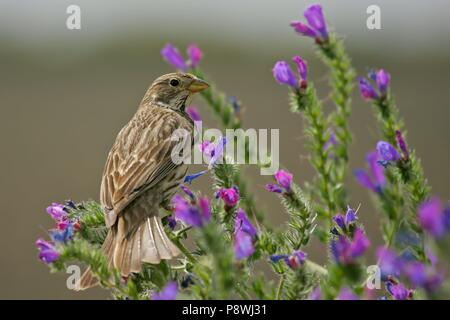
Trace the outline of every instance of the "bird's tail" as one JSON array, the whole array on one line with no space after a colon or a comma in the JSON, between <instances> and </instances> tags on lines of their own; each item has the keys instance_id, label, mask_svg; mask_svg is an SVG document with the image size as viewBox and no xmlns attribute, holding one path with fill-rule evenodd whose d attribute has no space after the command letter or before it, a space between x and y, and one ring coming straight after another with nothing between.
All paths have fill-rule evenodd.
<instances>
[{"instance_id":1,"label":"bird's tail","mask_svg":"<svg viewBox=\"0 0 450 320\"><path fill-rule=\"evenodd\" d=\"M120 216L118 223L118 235L115 248L113 261L116 268L120 271L122 275L127 276L132 272L140 272L142 262L157 264L164 259L171 259L179 255L180 251L171 241L167 236L162 225L161 218L156 215L145 219L131 236L122 236L120 230L126 229L121 225L126 223Z\"/></svg>"},{"instance_id":2,"label":"bird's tail","mask_svg":"<svg viewBox=\"0 0 450 320\"><path fill-rule=\"evenodd\" d=\"M141 266L142 262L157 264L164 259L171 259L179 255L180 251L171 241L167 236L162 225L161 218L156 216L146 218L132 234L127 234L123 231L126 230L125 221L122 217L118 217L118 225L117 232L113 233L110 229L101 250L106 255L108 262L110 268L115 267L120 271L122 276L127 276L133 272L137 273L141 271ZM80 284L77 290L83 290L98 284L98 281L89 268L88 268L80 279Z\"/></svg>"}]
</instances>

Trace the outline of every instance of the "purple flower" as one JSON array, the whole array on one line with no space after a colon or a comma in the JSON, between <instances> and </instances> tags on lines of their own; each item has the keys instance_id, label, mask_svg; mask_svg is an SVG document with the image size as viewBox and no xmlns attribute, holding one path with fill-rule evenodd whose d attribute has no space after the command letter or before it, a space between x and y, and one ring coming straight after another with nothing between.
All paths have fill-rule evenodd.
<instances>
[{"instance_id":1,"label":"purple flower","mask_svg":"<svg viewBox=\"0 0 450 320\"><path fill-rule=\"evenodd\" d=\"M169 281L165 286L160 292L156 293L153 294L151 298L153 300L175 300L178 293L178 286L176 282L174 281Z\"/></svg>"},{"instance_id":2,"label":"purple flower","mask_svg":"<svg viewBox=\"0 0 450 320\"><path fill-rule=\"evenodd\" d=\"M222 199L224 202L226 207L234 207L238 203L240 199L239 192L236 186L231 188L223 188L219 189L216 193L216 197Z\"/></svg>"},{"instance_id":3,"label":"purple flower","mask_svg":"<svg viewBox=\"0 0 450 320\"><path fill-rule=\"evenodd\" d=\"M237 212L236 218L235 221L235 232L239 232L240 231L244 232L248 234L253 238L257 235L257 231L255 227L252 225L243 209L239 208Z\"/></svg>"},{"instance_id":4,"label":"purple flower","mask_svg":"<svg viewBox=\"0 0 450 320\"><path fill-rule=\"evenodd\" d=\"M441 237L445 232L445 223L444 216L442 213L442 209L441 204L438 198L434 197L424 202L419 206L418 211L418 219L420 224L424 230L436 237Z\"/></svg>"},{"instance_id":5,"label":"purple flower","mask_svg":"<svg viewBox=\"0 0 450 320\"><path fill-rule=\"evenodd\" d=\"M405 262L402 258L398 256L395 252L385 247L379 247L376 252L376 255L378 259L379 266L381 270L382 276L386 278L386 277L391 276L399 277L403 269Z\"/></svg>"},{"instance_id":6,"label":"purple flower","mask_svg":"<svg viewBox=\"0 0 450 320\"><path fill-rule=\"evenodd\" d=\"M297 67L297 71L300 78L300 87L304 89L305 88L307 87L307 77L308 71L306 62L299 56L294 56L292 60L294 61Z\"/></svg>"},{"instance_id":7,"label":"purple flower","mask_svg":"<svg viewBox=\"0 0 450 320\"><path fill-rule=\"evenodd\" d=\"M372 99L373 100L378 99L378 94L375 90L371 83L364 78L363 77L359 77L359 87L361 96L365 99L368 100Z\"/></svg>"},{"instance_id":8,"label":"purple flower","mask_svg":"<svg viewBox=\"0 0 450 320\"><path fill-rule=\"evenodd\" d=\"M60 255L59 253L54 246L50 243L40 238L35 243L39 251L39 259L48 264L52 263L58 259Z\"/></svg>"},{"instance_id":9,"label":"purple flower","mask_svg":"<svg viewBox=\"0 0 450 320\"><path fill-rule=\"evenodd\" d=\"M411 299L413 294L413 291L408 289L402 284L392 280L386 282L386 286L387 290L393 298L393 299L398 300L404 300Z\"/></svg>"},{"instance_id":10,"label":"purple flower","mask_svg":"<svg viewBox=\"0 0 450 320\"><path fill-rule=\"evenodd\" d=\"M328 38L328 34L326 25L322 10L322 7L318 4L314 4L309 7L305 10L304 15L309 25L320 34L323 39L327 39Z\"/></svg>"},{"instance_id":11,"label":"purple flower","mask_svg":"<svg viewBox=\"0 0 450 320\"><path fill-rule=\"evenodd\" d=\"M180 187L185 194L193 201L197 200L196 199L195 195L193 193L189 188L184 185L180 185Z\"/></svg>"},{"instance_id":12,"label":"purple flower","mask_svg":"<svg viewBox=\"0 0 450 320\"><path fill-rule=\"evenodd\" d=\"M63 229L65 230L54 230L50 231L50 235L54 243L66 243L72 239L73 235L74 229L73 225L70 223Z\"/></svg>"},{"instance_id":13,"label":"purple flower","mask_svg":"<svg viewBox=\"0 0 450 320\"><path fill-rule=\"evenodd\" d=\"M227 142L227 141L226 137L220 137L217 142L213 143L209 141L206 140L201 143L199 147L200 147L200 151L204 154L206 158L209 163L209 168L213 167L215 164L219 162L223 156L225 146Z\"/></svg>"},{"instance_id":14,"label":"purple flower","mask_svg":"<svg viewBox=\"0 0 450 320\"><path fill-rule=\"evenodd\" d=\"M405 272L412 284L417 287L423 287L426 291L431 292L435 290L441 286L443 279L442 274L435 272L433 269L426 266L422 263L416 261L409 264L405 267Z\"/></svg>"},{"instance_id":15,"label":"purple flower","mask_svg":"<svg viewBox=\"0 0 450 320\"><path fill-rule=\"evenodd\" d=\"M333 218L334 222L342 229L345 229L346 227L345 219L343 215L341 214L336 214Z\"/></svg>"},{"instance_id":16,"label":"purple flower","mask_svg":"<svg viewBox=\"0 0 450 320\"><path fill-rule=\"evenodd\" d=\"M175 218L171 215L170 215L168 216L167 217L167 223L170 229L173 230L176 228L177 222Z\"/></svg>"},{"instance_id":17,"label":"purple flower","mask_svg":"<svg viewBox=\"0 0 450 320\"><path fill-rule=\"evenodd\" d=\"M172 200L172 202L174 209L174 214L176 219L181 221L187 225L195 227L201 227L209 222L211 213L210 214L210 210L209 201L205 198L199 198L197 202L190 203L179 195L175 195Z\"/></svg>"},{"instance_id":18,"label":"purple flower","mask_svg":"<svg viewBox=\"0 0 450 320\"><path fill-rule=\"evenodd\" d=\"M189 64L191 68L196 68L198 65L203 56L203 54L200 48L193 44L192 44L187 47L187 52L189 59Z\"/></svg>"},{"instance_id":19,"label":"purple flower","mask_svg":"<svg viewBox=\"0 0 450 320\"><path fill-rule=\"evenodd\" d=\"M266 184L265 188L266 188L267 191L277 193L289 193L291 192L292 182L293 175L289 172L285 170L279 169L274 175L274 177L278 184Z\"/></svg>"},{"instance_id":20,"label":"purple flower","mask_svg":"<svg viewBox=\"0 0 450 320\"><path fill-rule=\"evenodd\" d=\"M292 181L293 175L289 172L281 169L277 171L274 176L278 184L284 189L288 192L291 190Z\"/></svg>"},{"instance_id":21,"label":"purple flower","mask_svg":"<svg viewBox=\"0 0 450 320\"><path fill-rule=\"evenodd\" d=\"M275 193L282 193L283 191L278 185L274 184L266 184L265 187L267 191Z\"/></svg>"},{"instance_id":22,"label":"purple flower","mask_svg":"<svg viewBox=\"0 0 450 320\"><path fill-rule=\"evenodd\" d=\"M366 251L370 245L370 240L367 238L362 230L358 228L354 233L353 239L349 249L351 258L357 258L363 255Z\"/></svg>"},{"instance_id":23,"label":"purple flower","mask_svg":"<svg viewBox=\"0 0 450 320\"><path fill-rule=\"evenodd\" d=\"M409 152L405 141L402 134L399 130L396 130L395 132L397 145L401 151L404 159L409 159Z\"/></svg>"},{"instance_id":24,"label":"purple flower","mask_svg":"<svg viewBox=\"0 0 450 320\"><path fill-rule=\"evenodd\" d=\"M304 11L304 15L309 25L304 24L299 21L295 21L291 22L291 26L293 27L295 31L301 34L309 37L314 38L318 41L326 41L328 38L328 33L327 28L324 17L322 11L322 7L318 4L313 4Z\"/></svg>"},{"instance_id":25,"label":"purple flower","mask_svg":"<svg viewBox=\"0 0 450 320\"><path fill-rule=\"evenodd\" d=\"M377 144L378 159L379 157L380 161L387 164L393 162L397 162L401 157L399 153L390 143L383 141L379 141Z\"/></svg>"},{"instance_id":26,"label":"purple flower","mask_svg":"<svg viewBox=\"0 0 450 320\"><path fill-rule=\"evenodd\" d=\"M278 255L272 255L271 254L270 259L273 263L277 263L278 261L283 260L287 266L294 270L298 269L300 267L305 263L307 254L299 250L295 250L291 255L282 254Z\"/></svg>"},{"instance_id":27,"label":"purple flower","mask_svg":"<svg viewBox=\"0 0 450 320\"><path fill-rule=\"evenodd\" d=\"M308 298L308 300L321 300L321 293L320 286L318 286L314 288L311 292Z\"/></svg>"},{"instance_id":28,"label":"purple flower","mask_svg":"<svg viewBox=\"0 0 450 320\"><path fill-rule=\"evenodd\" d=\"M331 252L336 262L344 265L353 263L355 259L363 255L369 246L370 242L361 229L357 228L354 233L353 239L349 240L347 236L343 235L339 235L337 239L332 240L330 245Z\"/></svg>"},{"instance_id":29,"label":"purple flower","mask_svg":"<svg viewBox=\"0 0 450 320\"><path fill-rule=\"evenodd\" d=\"M357 220L357 216L356 213L352 208L348 207L347 211L345 215L345 216L339 213L333 216L333 220L340 229L344 231L344 232L348 230L351 223L355 222ZM336 233L339 235L339 232Z\"/></svg>"},{"instance_id":30,"label":"purple flower","mask_svg":"<svg viewBox=\"0 0 450 320\"><path fill-rule=\"evenodd\" d=\"M366 156L366 160L369 166L370 174L361 169L354 170L354 175L357 181L364 187L377 193L381 193L384 186L386 182L383 168L378 161L378 155L377 151L370 151Z\"/></svg>"},{"instance_id":31,"label":"purple flower","mask_svg":"<svg viewBox=\"0 0 450 320\"><path fill-rule=\"evenodd\" d=\"M275 79L279 84L284 85L284 84L288 85L294 89L298 87L298 82L296 78L296 77L287 63L288 62L282 61L278 61L275 65L272 71L273 71L273 75Z\"/></svg>"},{"instance_id":32,"label":"purple flower","mask_svg":"<svg viewBox=\"0 0 450 320\"><path fill-rule=\"evenodd\" d=\"M384 70L382 69L381 69L376 72L376 76L375 80L379 90L382 95L385 95L390 83L390 74Z\"/></svg>"},{"instance_id":33,"label":"purple flower","mask_svg":"<svg viewBox=\"0 0 450 320\"><path fill-rule=\"evenodd\" d=\"M336 299L339 300L359 300L359 297L353 293L354 292L350 289L345 287L341 289L339 294Z\"/></svg>"},{"instance_id":34,"label":"purple flower","mask_svg":"<svg viewBox=\"0 0 450 320\"><path fill-rule=\"evenodd\" d=\"M241 260L246 258L250 256L254 253L255 249L253 244L253 240L251 235L241 230L239 230L235 233L234 242L234 248L235 256L237 260Z\"/></svg>"},{"instance_id":35,"label":"purple flower","mask_svg":"<svg viewBox=\"0 0 450 320\"><path fill-rule=\"evenodd\" d=\"M208 171L206 170L199 172L194 174L185 176L185 177L183 181L185 183L192 184L192 181L203 175Z\"/></svg>"},{"instance_id":36,"label":"purple flower","mask_svg":"<svg viewBox=\"0 0 450 320\"><path fill-rule=\"evenodd\" d=\"M185 62L183 57L176 47L169 43L165 45L161 51L161 54L165 60L176 68L184 72L188 71L188 67Z\"/></svg>"},{"instance_id":37,"label":"purple flower","mask_svg":"<svg viewBox=\"0 0 450 320\"><path fill-rule=\"evenodd\" d=\"M67 217L67 212L64 205L62 204L56 203L52 203L52 205L46 208L48 213L55 221L59 221Z\"/></svg>"},{"instance_id":38,"label":"purple flower","mask_svg":"<svg viewBox=\"0 0 450 320\"><path fill-rule=\"evenodd\" d=\"M191 105L192 106L190 106L186 108L186 112L193 121L201 121L201 117L199 112L197 108L196 107Z\"/></svg>"}]
</instances>

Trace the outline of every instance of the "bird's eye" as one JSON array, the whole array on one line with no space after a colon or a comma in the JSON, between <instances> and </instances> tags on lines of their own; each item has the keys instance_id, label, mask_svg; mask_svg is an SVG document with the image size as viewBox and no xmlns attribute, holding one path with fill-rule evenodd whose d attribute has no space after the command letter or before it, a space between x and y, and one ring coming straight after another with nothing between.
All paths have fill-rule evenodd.
<instances>
[{"instance_id":1,"label":"bird's eye","mask_svg":"<svg viewBox=\"0 0 450 320\"><path fill-rule=\"evenodd\" d=\"M169 80L171 81L169 82L171 86L175 87L178 86L180 82L178 81L180 80L175 79L171 79L173 80Z\"/></svg>"}]
</instances>

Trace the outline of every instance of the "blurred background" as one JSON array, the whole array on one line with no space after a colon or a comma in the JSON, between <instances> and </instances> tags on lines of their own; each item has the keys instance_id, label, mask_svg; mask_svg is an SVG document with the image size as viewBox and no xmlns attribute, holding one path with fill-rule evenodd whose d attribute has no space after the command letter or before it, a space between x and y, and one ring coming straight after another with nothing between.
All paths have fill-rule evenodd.
<instances>
[{"instance_id":1,"label":"blurred background","mask_svg":"<svg viewBox=\"0 0 450 320\"><path fill-rule=\"evenodd\" d=\"M0 137L2 149L0 160L1 170L0 184L2 228L0 235L0 298L84 299L109 297L106 292L98 288L79 293L66 290L66 274L50 274L47 266L38 260L34 241L53 225L45 209L53 201L98 199L101 176L107 153L121 127L130 119L149 84L157 77L173 70L160 58L159 51L168 41L183 49L190 42L198 44L206 54L201 65L210 80L228 95L237 95L244 105L244 123L247 128L280 128L280 161L294 173L297 182L311 179L313 172L306 157L301 118L290 113L287 103L287 89L276 84L271 75L271 69L275 61L299 54L308 60L311 74L328 111L333 106L327 96L328 82L326 69L315 56L312 41L295 34L288 25L291 20L300 19L306 6L313 2L297 0L271 1L155 0L103 1L71 0L0 0L0 89L1 113ZM450 3L445 0L424 1L398 0L321 1L329 24L344 37L358 74L364 74L369 66L389 69L398 105L407 124L409 143L417 150L435 194L445 201L449 199L449 150L448 145L450 105L450 20ZM374 147L379 136L370 108L355 91L351 124L355 139L350 151L352 169L364 166L364 154ZM350 175L348 182L352 195L352 207L361 204L360 216L375 247L380 240L378 218L367 192L358 186ZM287 217L274 195L268 195L261 186L271 177L260 177L256 168L249 168L253 187L271 222L281 227ZM68 30L66 9L71 3L81 7L81 30ZM381 30L368 30L366 9L372 3L381 7ZM324 249L314 245L307 250L311 258L321 262L326 260ZM196 102L209 128L217 126L199 97ZM208 176L195 181L194 187L211 194Z\"/></svg>"}]
</instances>

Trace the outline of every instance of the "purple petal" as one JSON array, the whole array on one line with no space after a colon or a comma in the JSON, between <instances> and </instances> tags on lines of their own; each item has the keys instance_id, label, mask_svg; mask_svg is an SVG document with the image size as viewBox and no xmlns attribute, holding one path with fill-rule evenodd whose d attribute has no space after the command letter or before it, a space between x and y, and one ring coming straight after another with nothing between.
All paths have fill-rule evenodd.
<instances>
[{"instance_id":1,"label":"purple petal","mask_svg":"<svg viewBox=\"0 0 450 320\"><path fill-rule=\"evenodd\" d=\"M367 100L370 99L378 99L378 95L374 88L370 83L369 81L362 77L359 77L359 85L360 93L363 98Z\"/></svg>"},{"instance_id":2,"label":"purple petal","mask_svg":"<svg viewBox=\"0 0 450 320\"><path fill-rule=\"evenodd\" d=\"M57 252L54 246L50 243L42 239L38 239L35 244L38 248L39 252L39 259L48 264L52 263L57 260L60 256L59 252Z\"/></svg>"},{"instance_id":3,"label":"purple petal","mask_svg":"<svg viewBox=\"0 0 450 320\"><path fill-rule=\"evenodd\" d=\"M418 211L418 219L421 226L425 230L431 234L436 237L440 237L444 234L445 230L441 204L438 198L434 197L429 200L424 202L419 206Z\"/></svg>"},{"instance_id":4,"label":"purple petal","mask_svg":"<svg viewBox=\"0 0 450 320\"><path fill-rule=\"evenodd\" d=\"M234 246L235 256L237 260L241 260L246 258L253 254L255 250L253 243L252 238L249 234L245 232L240 231L235 234Z\"/></svg>"},{"instance_id":5,"label":"purple petal","mask_svg":"<svg viewBox=\"0 0 450 320\"><path fill-rule=\"evenodd\" d=\"M369 166L372 175L375 180L376 184L376 188L380 188L381 189L385 186L386 182L383 165L382 167L378 161L378 153L375 149L366 155L366 160Z\"/></svg>"},{"instance_id":6,"label":"purple petal","mask_svg":"<svg viewBox=\"0 0 450 320\"><path fill-rule=\"evenodd\" d=\"M377 190L370 176L362 169L357 169L353 171L355 178L360 185L366 188L375 192L377 192Z\"/></svg>"},{"instance_id":7,"label":"purple petal","mask_svg":"<svg viewBox=\"0 0 450 320\"><path fill-rule=\"evenodd\" d=\"M222 188L218 190L217 195L218 197L222 199L227 207L234 207L238 203L240 199L238 190L235 188Z\"/></svg>"},{"instance_id":8,"label":"purple petal","mask_svg":"<svg viewBox=\"0 0 450 320\"><path fill-rule=\"evenodd\" d=\"M276 263L281 260L283 259L283 260L288 258L288 255L284 255L286 254L282 255L272 255L270 256L270 260L274 263Z\"/></svg>"},{"instance_id":9,"label":"purple petal","mask_svg":"<svg viewBox=\"0 0 450 320\"><path fill-rule=\"evenodd\" d=\"M289 172L281 169L277 171L274 176L278 184L287 191L290 191L292 182L293 175Z\"/></svg>"},{"instance_id":10,"label":"purple petal","mask_svg":"<svg viewBox=\"0 0 450 320\"><path fill-rule=\"evenodd\" d=\"M294 74L288 64L284 61L277 61L273 69L273 75L276 81L280 84L285 84L290 86L294 89L298 87L298 82Z\"/></svg>"},{"instance_id":11,"label":"purple petal","mask_svg":"<svg viewBox=\"0 0 450 320\"><path fill-rule=\"evenodd\" d=\"M214 150L211 159L209 163L209 167L211 167L215 165L218 161L222 159L224 151L225 146L227 142L227 141L226 137L220 137L218 141L214 145Z\"/></svg>"},{"instance_id":12,"label":"purple petal","mask_svg":"<svg viewBox=\"0 0 450 320\"><path fill-rule=\"evenodd\" d=\"M322 8L319 4L314 4L309 7L305 10L304 15L308 23L311 27L319 32L324 39L328 39L328 33L326 23L323 15Z\"/></svg>"},{"instance_id":13,"label":"purple petal","mask_svg":"<svg viewBox=\"0 0 450 320\"><path fill-rule=\"evenodd\" d=\"M337 225L342 229L345 229L346 227L345 223L345 219L343 215L341 214L335 214L337 215L333 216L333 220L336 224Z\"/></svg>"},{"instance_id":14,"label":"purple petal","mask_svg":"<svg viewBox=\"0 0 450 320\"><path fill-rule=\"evenodd\" d=\"M377 144L377 149L379 158L383 161L390 162L394 162L399 161L401 157L397 150L389 143L384 141L379 141Z\"/></svg>"},{"instance_id":15,"label":"purple petal","mask_svg":"<svg viewBox=\"0 0 450 320\"><path fill-rule=\"evenodd\" d=\"M64 205L57 203L52 203L52 205L48 207L47 206L47 211L50 216L55 220L60 220L68 215L64 208Z\"/></svg>"},{"instance_id":16,"label":"purple petal","mask_svg":"<svg viewBox=\"0 0 450 320\"><path fill-rule=\"evenodd\" d=\"M310 27L307 25L299 21L292 21L290 24L291 28L292 26L296 32L300 34L308 37L315 38L318 36L318 33Z\"/></svg>"},{"instance_id":17,"label":"purple petal","mask_svg":"<svg viewBox=\"0 0 450 320\"><path fill-rule=\"evenodd\" d=\"M196 68L201 60L203 56L203 54L200 48L193 44L192 44L187 47L187 52L189 59L189 63L192 68Z\"/></svg>"},{"instance_id":18,"label":"purple petal","mask_svg":"<svg viewBox=\"0 0 450 320\"><path fill-rule=\"evenodd\" d=\"M192 184L192 181L203 175L208 171L206 170L199 172L194 174L185 176L184 180L183 182L185 183Z\"/></svg>"},{"instance_id":19,"label":"purple petal","mask_svg":"<svg viewBox=\"0 0 450 320\"><path fill-rule=\"evenodd\" d=\"M376 82L379 90L383 95L385 94L390 83L390 74L384 70L382 69L380 69L376 74Z\"/></svg>"},{"instance_id":20,"label":"purple petal","mask_svg":"<svg viewBox=\"0 0 450 320\"><path fill-rule=\"evenodd\" d=\"M395 300L405 300L411 297L412 291L407 289L403 284L399 283L397 283L387 282L386 286L388 291L392 296Z\"/></svg>"},{"instance_id":21,"label":"purple petal","mask_svg":"<svg viewBox=\"0 0 450 320\"><path fill-rule=\"evenodd\" d=\"M370 245L370 241L365 235L362 229L357 229L354 234L354 236L352 242L350 246L350 256L353 258L357 258L363 255L366 251Z\"/></svg>"},{"instance_id":22,"label":"purple petal","mask_svg":"<svg viewBox=\"0 0 450 320\"><path fill-rule=\"evenodd\" d=\"M153 294L151 299L154 300L175 300L178 293L178 286L176 282L175 281L171 281L166 284L166 285L159 293L155 293Z\"/></svg>"},{"instance_id":23,"label":"purple petal","mask_svg":"<svg viewBox=\"0 0 450 320\"><path fill-rule=\"evenodd\" d=\"M196 107L191 105L192 106L190 106L186 108L186 112L190 117L193 121L201 121L201 117L199 112L197 108Z\"/></svg>"},{"instance_id":24,"label":"purple petal","mask_svg":"<svg viewBox=\"0 0 450 320\"><path fill-rule=\"evenodd\" d=\"M267 191L277 193L282 193L283 191L278 185L272 184L266 184L265 187Z\"/></svg>"},{"instance_id":25,"label":"purple petal","mask_svg":"<svg viewBox=\"0 0 450 320\"><path fill-rule=\"evenodd\" d=\"M201 213L201 217L202 225L207 223L210 221L211 217L211 210L209 200L205 197L200 197L198 203Z\"/></svg>"},{"instance_id":26,"label":"purple petal","mask_svg":"<svg viewBox=\"0 0 450 320\"><path fill-rule=\"evenodd\" d=\"M257 234L257 230L256 229L251 223L243 209L239 208L237 212L236 218L235 221L235 232L243 231L250 235L253 239Z\"/></svg>"},{"instance_id":27,"label":"purple petal","mask_svg":"<svg viewBox=\"0 0 450 320\"><path fill-rule=\"evenodd\" d=\"M402 134L399 130L398 130L395 131L397 145L400 149L404 157L407 159L409 158L409 152L404 138Z\"/></svg>"},{"instance_id":28,"label":"purple petal","mask_svg":"<svg viewBox=\"0 0 450 320\"><path fill-rule=\"evenodd\" d=\"M188 71L188 67L184 60L184 59L181 54L176 47L169 43L165 45L161 51L162 56L168 63L172 65L176 68L184 72Z\"/></svg>"},{"instance_id":29,"label":"purple petal","mask_svg":"<svg viewBox=\"0 0 450 320\"><path fill-rule=\"evenodd\" d=\"M348 225L353 222L357 220L357 216L355 211L352 208L348 207L345 217L345 221L346 225Z\"/></svg>"},{"instance_id":30,"label":"purple petal","mask_svg":"<svg viewBox=\"0 0 450 320\"><path fill-rule=\"evenodd\" d=\"M353 291L348 288L342 288L338 296L337 295L337 300L359 300L359 297L353 293Z\"/></svg>"},{"instance_id":31,"label":"purple petal","mask_svg":"<svg viewBox=\"0 0 450 320\"><path fill-rule=\"evenodd\" d=\"M404 262L402 258L398 256L395 252L387 248L383 247L379 247L376 252L376 255L378 259L380 268L383 276L387 277L388 276L393 276L398 277L403 270Z\"/></svg>"},{"instance_id":32,"label":"purple petal","mask_svg":"<svg viewBox=\"0 0 450 320\"><path fill-rule=\"evenodd\" d=\"M297 70L301 80L307 80L307 77L308 71L306 62L299 56L294 56L292 60L294 61L297 67Z\"/></svg>"}]
</instances>

